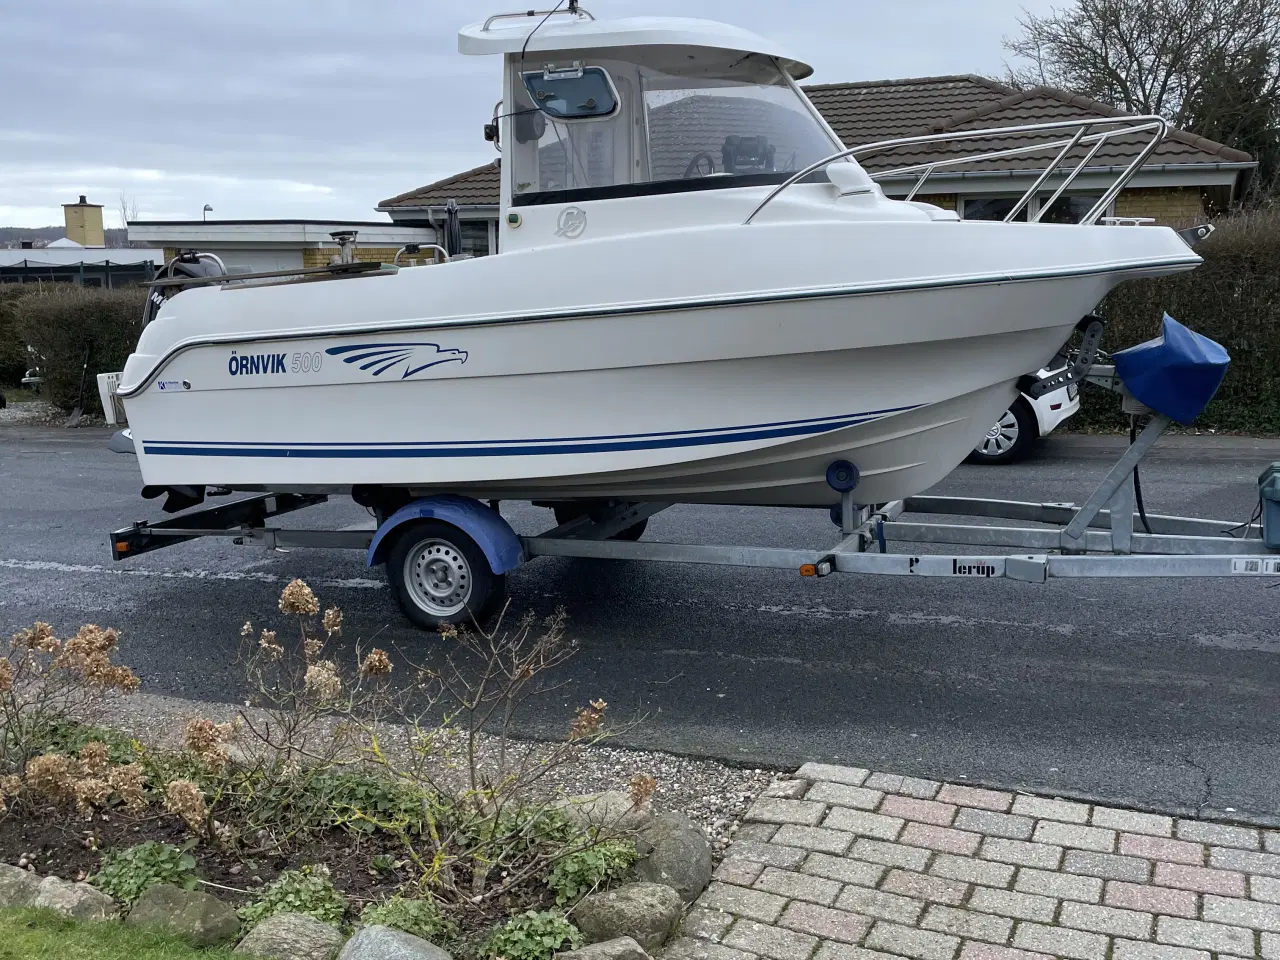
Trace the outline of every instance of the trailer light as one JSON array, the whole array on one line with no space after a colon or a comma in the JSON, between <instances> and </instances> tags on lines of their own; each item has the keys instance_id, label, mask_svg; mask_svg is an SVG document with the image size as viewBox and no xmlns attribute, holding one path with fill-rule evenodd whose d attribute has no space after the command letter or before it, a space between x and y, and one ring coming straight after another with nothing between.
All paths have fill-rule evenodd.
<instances>
[{"instance_id":1,"label":"trailer light","mask_svg":"<svg viewBox=\"0 0 1280 960\"><path fill-rule=\"evenodd\" d=\"M117 541L115 544L115 549L117 553L127 553L130 549L130 544L126 541Z\"/></svg>"},{"instance_id":2,"label":"trailer light","mask_svg":"<svg viewBox=\"0 0 1280 960\"><path fill-rule=\"evenodd\" d=\"M800 575L803 577L816 577L818 574L817 568L815 564L802 564L799 569Z\"/></svg>"}]
</instances>

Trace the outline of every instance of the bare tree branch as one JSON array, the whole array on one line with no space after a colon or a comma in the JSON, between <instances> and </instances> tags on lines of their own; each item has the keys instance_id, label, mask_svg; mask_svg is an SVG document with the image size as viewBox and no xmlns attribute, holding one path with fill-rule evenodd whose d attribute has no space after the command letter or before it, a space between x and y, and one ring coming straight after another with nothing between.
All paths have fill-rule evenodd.
<instances>
[{"instance_id":1,"label":"bare tree branch","mask_svg":"<svg viewBox=\"0 0 1280 960\"><path fill-rule=\"evenodd\" d=\"M1019 20L1021 35L1005 39L1005 47L1016 59L1005 67L1010 83L1021 88L1043 85L1080 93L1127 112L1162 115L1178 127L1252 153L1259 162L1254 194L1274 191L1280 173L1280 0L1077 0L1042 16L1025 10Z\"/></svg>"}]
</instances>

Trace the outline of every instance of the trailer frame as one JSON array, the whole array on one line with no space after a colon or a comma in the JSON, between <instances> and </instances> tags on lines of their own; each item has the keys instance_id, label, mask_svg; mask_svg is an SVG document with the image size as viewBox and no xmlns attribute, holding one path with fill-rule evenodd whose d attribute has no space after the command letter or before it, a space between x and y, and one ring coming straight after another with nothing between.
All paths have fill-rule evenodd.
<instances>
[{"instance_id":1,"label":"trailer frame","mask_svg":"<svg viewBox=\"0 0 1280 960\"><path fill-rule=\"evenodd\" d=\"M1002 578L1038 583L1057 578L1280 576L1280 553L1264 547L1264 524L1135 512L1134 474L1170 421L1156 413L1083 504L924 495L878 505L858 505L855 486L842 492L839 506L830 508L841 526L842 538L832 547L798 548L626 541L612 537L673 505L669 502L611 502L535 536L519 536L524 562L543 557L687 563L788 570L819 578L838 573L972 579ZM303 530L268 524L269 520L328 500L326 494L266 493L211 508L197 509L160 522L139 521L112 534L113 557L119 560L204 536L228 537L234 544L274 549L311 548L371 549L377 530ZM978 547L979 553L890 552L889 543ZM937 518L1003 520L1010 524L945 522Z\"/></svg>"}]
</instances>

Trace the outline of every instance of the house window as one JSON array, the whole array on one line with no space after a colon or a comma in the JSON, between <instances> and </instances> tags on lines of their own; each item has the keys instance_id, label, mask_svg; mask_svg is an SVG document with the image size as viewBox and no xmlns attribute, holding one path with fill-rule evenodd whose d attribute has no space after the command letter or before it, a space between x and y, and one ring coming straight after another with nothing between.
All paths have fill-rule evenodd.
<instances>
[{"instance_id":1,"label":"house window","mask_svg":"<svg viewBox=\"0 0 1280 960\"><path fill-rule=\"evenodd\" d=\"M1083 218L1096 204L1101 197L1096 195L1065 195L1057 200L1041 217L1041 222L1060 223L1079 223ZM1041 206L1049 201L1051 193L1038 198L1037 207Z\"/></svg>"},{"instance_id":2,"label":"house window","mask_svg":"<svg viewBox=\"0 0 1280 960\"><path fill-rule=\"evenodd\" d=\"M994 197L963 197L958 200L958 207L962 219L969 220L1003 221L1021 198L1022 194ZM1078 223L1096 204L1100 198L1100 194L1070 194L1059 198L1040 218L1040 222L1051 223ZM1039 215L1042 204L1048 203L1052 193L1042 193L1026 203L1015 218L1016 222L1026 222ZM1103 215L1110 215L1112 204Z\"/></svg>"},{"instance_id":3,"label":"house window","mask_svg":"<svg viewBox=\"0 0 1280 960\"><path fill-rule=\"evenodd\" d=\"M1009 197L985 198L963 198L961 214L962 219L971 220L1003 221L1016 204L1020 197L1013 196ZM1015 219L1024 222L1028 219L1028 206L1023 207Z\"/></svg>"}]
</instances>

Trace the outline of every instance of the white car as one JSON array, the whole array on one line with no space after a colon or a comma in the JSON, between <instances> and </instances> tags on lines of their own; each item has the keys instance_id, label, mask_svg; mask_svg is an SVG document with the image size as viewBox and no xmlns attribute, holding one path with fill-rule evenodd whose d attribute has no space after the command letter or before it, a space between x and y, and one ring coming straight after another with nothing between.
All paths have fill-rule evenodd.
<instances>
[{"instance_id":1,"label":"white car","mask_svg":"<svg viewBox=\"0 0 1280 960\"><path fill-rule=\"evenodd\" d=\"M967 458L967 462L979 464L1000 464L1012 462L1023 458L1041 438L1046 436L1080 409L1078 384L1072 384L1035 399L1022 393L991 428ZM1039 376L1047 376L1050 371L1040 370Z\"/></svg>"}]
</instances>

